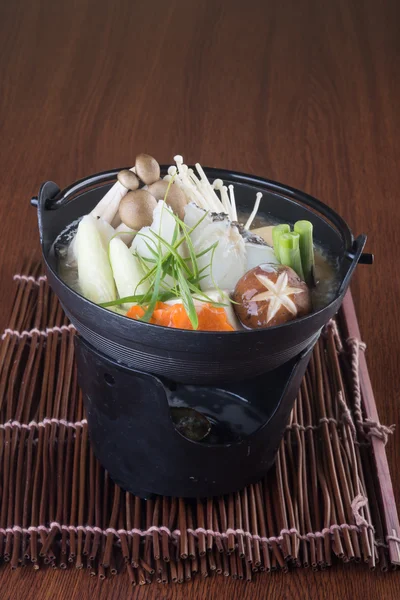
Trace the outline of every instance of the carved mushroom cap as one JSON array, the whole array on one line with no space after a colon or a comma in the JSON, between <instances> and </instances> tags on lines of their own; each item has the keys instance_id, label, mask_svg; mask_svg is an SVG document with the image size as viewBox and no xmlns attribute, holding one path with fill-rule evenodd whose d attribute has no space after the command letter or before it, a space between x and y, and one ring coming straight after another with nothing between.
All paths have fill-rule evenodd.
<instances>
[{"instance_id":1,"label":"carved mushroom cap","mask_svg":"<svg viewBox=\"0 0 400 600\"><path fill-rule=\"evenodd\" d=\"M160 178L160 167L158 162L151 156L145 153L141 153L136 157L135 166L137 176L147 185L152 184Z\"/></svg>"},{"instance_id":2,"label":"carved mushroom cap","mask_svg":"<svg viewBox=\"0 0 400 600\"><path fill-rule=\"evenodd\" d=\"M292 269L283 265L263 264L249 271L239 280L233 293L234 309L239 319L244 326L251 329L270 327L282 324L310 313L312 307L310 290Z\"/></svg>"},{"instance_id":3,"label":"carved mushroom cap","mask_svg":"<svg viewBox=\"0 0 400 600\"><path fill-rule=\"evenodd\" d=\"M124 169L119 172L117 176L118 180L126 189L134 191L139 187L139 180L137 176L131 171L127 169Z\"/></svg>"},{"instance_id":4,"label":"carved mushroom cap","mask_svg":"<svg viewBox=\"0 0 400 600\"><path fill-rule=\"evenodd\" d=\"M185 213L184 209L187 204L187 200L186 196L179 186L174 183L170 186L166 200L166 204L170 206L175 214L182 220L183 220ZM168 188L169 182L161 179L148 186L148 191L158 200L164 200L164 198Z\"/></svg>"},{"instance_id":5,"label":"carved mushroom cap","mask_svg":"<svg viewBox=\"0 0 400 600\"><path fill-rule=\"evenodd\" d=\"M153 221L153 212L157 205L156 199L148 191L141 189L128 192L120 202L119 213L121 220L126 226L135 231L139 230L143 227L151 225Z\"/></svg>"}]
</instances>

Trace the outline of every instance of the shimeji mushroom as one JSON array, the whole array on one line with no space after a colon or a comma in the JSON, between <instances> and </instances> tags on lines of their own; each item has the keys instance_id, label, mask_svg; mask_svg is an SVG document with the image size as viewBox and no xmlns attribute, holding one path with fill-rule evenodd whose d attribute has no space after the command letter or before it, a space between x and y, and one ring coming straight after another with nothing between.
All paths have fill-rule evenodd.
<instances>
[{"instance_id":1,"label":"shimeji mushroom","mask_svg":"<svg viewBox=\"0 0 400 600\"><path fill-rule=\"evenodd\" d=\"M139 179L132 170L124 169L118 173L117 180L128 190L132 190L132 191L136 190L139 186Z\"/></svg>"},{"instance_id":2,"label":"shimeji mushroom","mask_svg":"<svg viewBox=\"0 0 400 600\"><path fill-rule=\"evenodd\" d=\"M135 168L136 173L143 183L149 185L155 182L160 179L160 167L158 163L154 158L147 154L142 153L136 157Z\"/></svg>"},{"instance_id":3,"label":"shimeji mushroom","mask_svg":"<svg viewBox=\"0 0 400 600\"><path fill-rule=\"evenodd\" d=\"M157 205L157 202L153 195L146 190L142 189L128 192L124 198L120 201L119 213L121 220L126 226L135 231L139 230L143 227L150 226L153 220L153 212Z\"/></svg>"},{"instance_id":4,"label":"shimeji mushroom","mask_svg":"<svg viewBox=\"0 0 400 600\"><path fill-rule=\"evenodd\" d=\"M127 194L130 189L127 186L127 178L122 179L125 183L121 183L120 179L114 184L91 212L93 217L100 218L109 223L113 221L118 212L120 203L123 197ZM127 172L132 172L134 179L131 180L136 187L132 188L136 190L139 184L136 175L133 174L134 166Z\"/></svg>"},{"instance_id":5,"label":"shimeji mushroom","mask_svg":"<svg viewBox=\"0 0 400 600\"><path fill-rule=\"evenodd\" d=\"M118 180L106 194L93 210L91 214L95 217L101 218L109 223L114 222L115 227L119 225L117 215L122 198L130 191L138 190L140 178L146 185L156 182L160 177L160 168L158 162L152 157L146 154L140 154L136 157L135 166L130 169L124 169L118 173Z\"/></svg>"},{"instance_id":6,"label":"shimeji mushroom","mask_svg":"<svg viewBox=\"0 0 400 600\"><path fill-rule=\"evenodd\" d=\"M165 200L166 203L182 221L184 217L185 206L187 205L187 199L182 189L173 183L170 185L168 181L161 179L148 186L148 192L157 200Z\"/></svg>"}]
</instances>

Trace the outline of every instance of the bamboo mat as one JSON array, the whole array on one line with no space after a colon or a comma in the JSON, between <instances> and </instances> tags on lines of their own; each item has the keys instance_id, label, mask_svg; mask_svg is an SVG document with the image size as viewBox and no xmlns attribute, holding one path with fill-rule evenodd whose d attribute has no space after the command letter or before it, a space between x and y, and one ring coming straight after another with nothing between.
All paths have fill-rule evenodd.
<instances>
[{"instance_id":1,"label":"bamboo mat","mask_svg":"<svg viewBox=\"0 0 400 600\"><path fill-rule=\"evenodd\" d=\"M86 420L74 362L74 331L38 268L14 277L15 296L9 325L2 337L0 352L0 561L9 562L12 569L31 564L35 570L47 564L54 568L83 568L100 579L122 573L134 586L157 582L181 582L215 573L250 581L258 571L292 570L297 567L326 568L336 561L355 561L384 571L400 562L399 519L391 495L391 481L376 468L376 452L386 462L384 447L391 429L365 417L363 395L360 390L359 361L365 346L355 337L345 342L334 320L328 325L317 344L297 398L274 465L263 481L228 496L196 501L162 497L144 501L116 487L91 453Z\"/></svg>"}]
</instances>

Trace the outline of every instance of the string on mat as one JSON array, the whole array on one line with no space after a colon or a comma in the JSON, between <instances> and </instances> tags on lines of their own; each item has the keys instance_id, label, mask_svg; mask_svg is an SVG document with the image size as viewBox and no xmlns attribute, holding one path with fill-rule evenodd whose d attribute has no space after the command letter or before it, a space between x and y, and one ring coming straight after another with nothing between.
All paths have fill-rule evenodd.
<instances>
[{"instance_id":1,"label":"string on mat","mask_svg":"<svg viewBox=\"0 0 400 600\"><path fill-rule=\"evenodd\" d=\"M36 278L30 275L20 274L14 274L13 279L14 281L18 281L31 282L39 286L41 282L46 282L48 278L44 275L42 275Z\"/></svg>"},{"instance_id":2,"label":"string on mat","mask_svg":"<svg viewBox=\"0 0 400 600\"><path fill-rule=\"evenodd\" d=\"M47 336L54 333L73 332L77 331L76 330L73 324L64 325L49 327L44 330L40 330L37 328L33 328L29 330L17 331L19 330L13 330L9 328L5 329L1 337L3 341L8 335L15 336L21 339L25 337L31 338L35 336L40 336L49 337Z\"/></svg>"},{"instance_id":3,"label":"string on mat","mask_svg":"<svg viewBox=\"0 0 400 600\"><path fill-rule=\"evenodd\" d=\"M363 418L361 401L360 368L359 364L360 356L360 352L366 350L366 344L355 337L348 337L347 343L351 351L351 370L354 384L353 387L354 409L353 409L357 427L361 434L368 438L375 437L379 439L386 445L388 441L389 435L394 433L395 425L393 424L389 426L384 425L379 422L369 418Z\"/></svg>"},{"instance_id":4,"label":"string on mat","mask_svg":"<svg viewBox=\"0 0 400 600\"><path fill-rule=\"evenodd\" d=\"M279 536L273 536L269 537L261 536L239 528L235 529L228 528L225 532L221 532L200 527L195 529L187 528L184 534L190 534L197 538L201 535L209 535L215 538L220 538L225 539L232 535L235 536L243 536L248 538L254 542L266 543L271 546L276 543L280 544L286 535L295 535L300 541L309 541L312 539L323 538L327 535L333 535L335 531L341 531L346 530L360 532L362 526L374 531L373 526L369 523L358 525L344 523L342 524L334 524L320 531L301 534L297 528L282 529ZM71 531L77 533L81 531L85 533L99 533L105 536L112 534L119 539L122 535L129 536L138 535L142 537L150 536L155 532L160 534L165 533L170 539L177 540L182 536L182 532L179 528L172 531L167 526L152 526L144 530L136 528L130 530L110 528L104 529L97 527L86 525L67 525L56 522L51 522L49 526L41 525L23 528L18 525L6 528L0 528L0 534L15 533L15 532L28 534L34 532L39 533L42 531L48 533L55 528L61 531Z\"/></svg>"},{"instance_id":5,"label":"string on mat","mask_svg":"<svg viewBox=\"0 0 400 600\"><path fill-rule=\"evenodd\" d=\"M15 420L9 421L0 425L0 429L6 430L7 428L12 429L28 429L26 430L37 429L49 425L54 424L59 426L62 425L66 427L71 427L74 429L87 425L87 420L83 419L79 421L73 422L62 419L52 418L46 418L38 422L34 421L34 420L26 424Z\"/></svg>"}]
</instances>

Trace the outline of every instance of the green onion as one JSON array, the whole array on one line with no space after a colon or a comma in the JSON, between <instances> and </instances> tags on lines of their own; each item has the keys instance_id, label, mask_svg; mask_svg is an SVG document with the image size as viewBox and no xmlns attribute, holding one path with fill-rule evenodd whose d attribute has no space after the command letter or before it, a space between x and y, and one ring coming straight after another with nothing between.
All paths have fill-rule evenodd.
<instances>
[{"instance_id":1,"label":"green onion","mask_svg":"<svg viewBox=\"0 0 400 600\"><path fill-rule=\"evenodd\" d=\"M190 291L188 283L184 278L182 270L178 270L177 272L180 291L182 299L183 305L191 323L194 330L198 330L198 317L194 303L193 298Z\"/></svg>"},{"instance_id":2,"label":"green onion","mask_svg":"<svg viewBox=\"0 0 400 600\"><path fill-rule=\"evenodd\" d=\"M109 308L114 306L118 306L122 304L129 303L135 303L141 305L146 303L150 301L150 296L141 294L142 295L134 295L121 298L112 301L99 304L100 307ZM165 302L174 298L176 296L171 292L159 293L159 301ZM124 310L122 314L126 314L127 310ZM145 299L148 298L148 300Z\"/></svg>"},{"instance_id":3,"label":"green onion","mask_svg":"<svg viewBox=\"0 0 400 600\"><path fill-rule=\"evenodd\" d=\"M145 322L149 322L153 314L156 304L159 299L159 293L160 283L163 276L162 264L163 263L159 262L157 269L152 295L149 303L144 314L140 319Z\"/></svg>"},{"instance_id":4,"label":"green onion","mask_svg":"<svg viewBox=\"0 0 400 600\"><path fill-rule=\"evenodd\" d=\"M299 243L300 236L296 233L286 233L280 235L279 242L279 246L280 260L282 264L291 268L295 271L300 278L304 280L304 277L302 267Z\"/></svg>"},{"instance_id":5,"label":"green onion","mask_svg":"<svg viewBox=\"0 0 400 600\"><path fill-rule=\"evenodd\" d=\"M314 257L313 234L313 226L311 222L306 220L295 222L294 230L300 237L299 244L302 264L305 280L308 285L312 285L314 281Z\"/></svg>"},{"instance_id":6,"label":"green onion","mask_svg":"<svg viewBox=\"0 0 400 600\"><path fill-rule=\"evenodd\" d=\"M274 226L272 230L272 234L273 242L274 252L278 260L283 264L280 255L280 245L279 240L282 235L290 233L290 226L287 224L279 224L281 225Z\"/></svg>"}]
</instances>

